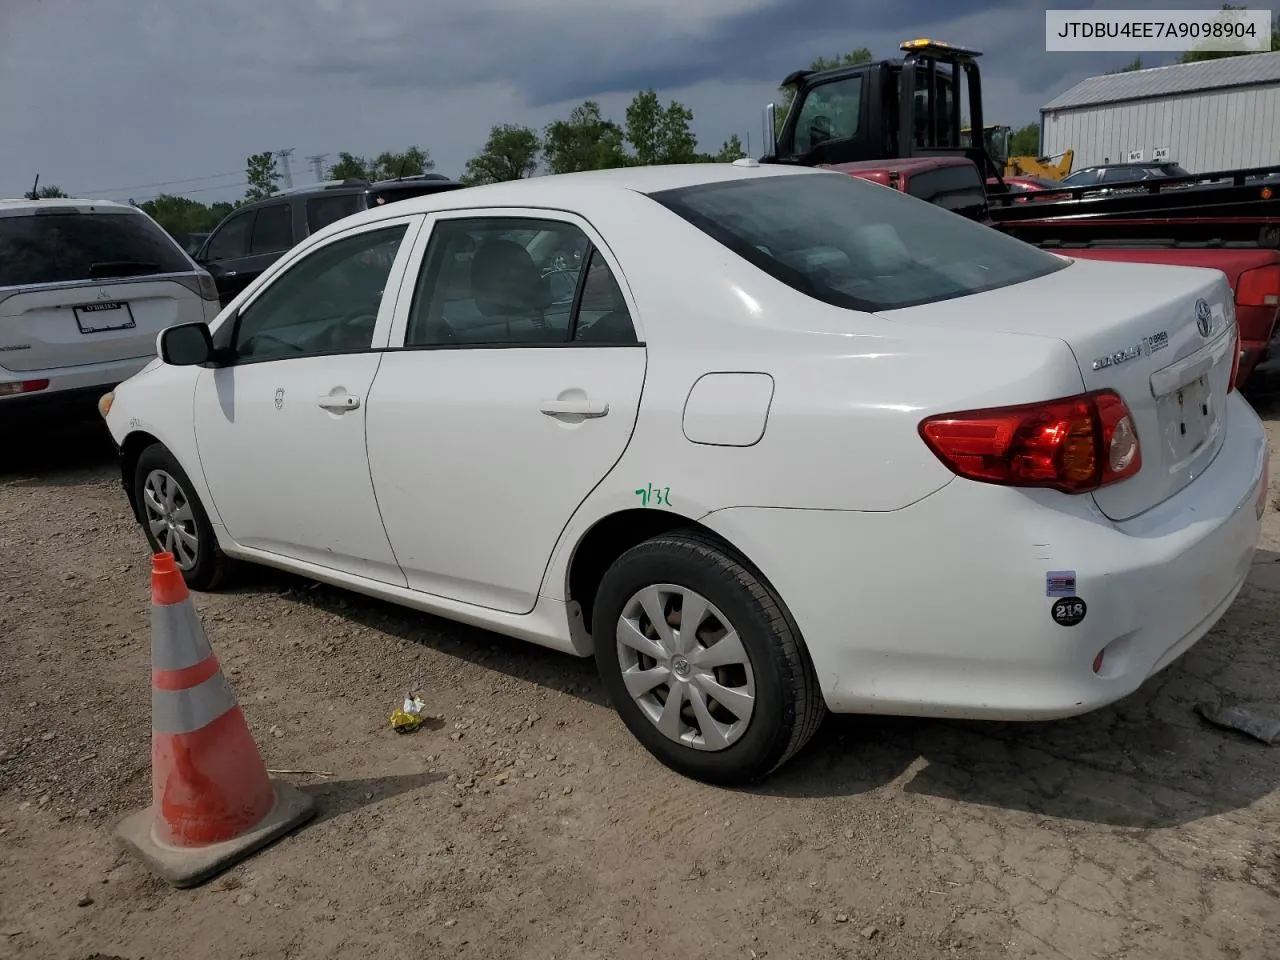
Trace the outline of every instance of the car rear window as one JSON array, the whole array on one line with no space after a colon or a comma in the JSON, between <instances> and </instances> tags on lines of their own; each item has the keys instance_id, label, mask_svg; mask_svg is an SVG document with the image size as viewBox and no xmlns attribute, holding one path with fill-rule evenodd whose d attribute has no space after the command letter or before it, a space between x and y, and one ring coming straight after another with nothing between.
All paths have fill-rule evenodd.
<instances>
[{"instance_id":1,"label":"car rear window","mask_svg":"<svg viewBox=\"0 0 1280 960\"><path fill-rule=\"evenodd\" d=\"M835 306L866 311L888 310L952 299L1034 279L1068 266L1066 261L984 225L886 187L838 173L806 173L735 180L655 192L654 199L771 276L805 294Z\"/></svg>"},{"instance_id":2,"label":"car rear window","mask_svg":"<svg viewBox=\"0 0 1280 960\"><path fill-rule=\"evenodd\" d=\"M189 272L194 269L173 240L144 215L128 213L84 213L66 210L0 218L0 287Z\"/></svg>"},{"instance_id":3,"label":"car rear window","mask_svg":"<svg viewBox=\"0 0 1280 960\"><path fill-rule=\"evenodd\" d=\"M465 185L458 182L444 180L438 181L426 180L383 186L376 186L369 191L369 206L398 201L414 197L460 189Z\"/></svg>"}]
</instances>

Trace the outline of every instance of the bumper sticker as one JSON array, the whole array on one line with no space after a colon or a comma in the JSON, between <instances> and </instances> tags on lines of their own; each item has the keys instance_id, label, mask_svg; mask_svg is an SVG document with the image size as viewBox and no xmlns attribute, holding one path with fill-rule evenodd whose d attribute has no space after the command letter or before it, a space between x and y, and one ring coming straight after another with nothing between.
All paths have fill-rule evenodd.
<instances>
[{"instance_id":1,"label":"bumper sticker","mask_svg":"<svg viewBox=\"0 0 1280 960\"><path fill-rule=\"evenodd\" d=\"M1076 592L1076 573L1073 569L1064 571L1050 571L1046 573L1046 596L1053 597L1073 597Z\"/></svg>"},{"instance_id":2,"label":"bumper sticker","mask_svg":"<svg viewBox=\"0 0 1280 960\"><path fill-rule=\"evenodd\" d=\"M1078 624L1085 618L1087 607L1084 601L1076 596L1055 600L1051 608L1051 614L1055 622L1063 626L1073 626Z\"/></svg>"}]
</instances>

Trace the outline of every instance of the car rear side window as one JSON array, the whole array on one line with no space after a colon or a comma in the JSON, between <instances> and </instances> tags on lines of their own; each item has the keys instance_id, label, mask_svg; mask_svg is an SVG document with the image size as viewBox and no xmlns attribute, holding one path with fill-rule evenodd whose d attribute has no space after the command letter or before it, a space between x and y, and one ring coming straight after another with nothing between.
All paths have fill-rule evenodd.
<instances>
[{"instance_id":1,"label":"car rear side window","mask_svg":"<svg viewBox=\"0 0 1280 960\"><path fill-rule=\"evenodd\" d=\"M984 225L886 187L839 173L799 173L734 180L656 192L649 196L783 284L828 304L865 311L887 310L952 299L1034 279L1067 266L1066 261Z\"/></svg>"},{"instance_id":2,"label":"car rear side window","mask_svg":"<svg viewBox=\"0 0 1280 960\"><path fill-rule=\"evenodd\" d=\"M322 196L311 198L306 201L306 213L309 230L315 232L341 219L355 214L364 208L363 197L355 192L330 196Z\"/></svg>"},{"instance_id":3,"label":"car rear side window","mask_svg":"<svg viewBox=\"0 0 1280 960\"><path fill-rule=\"evenodd\" d=\"M71 282L130 276L191 272L193 267L173 240L143 214L127 212L97 213L75 211L55 212L50 208L47 212L31 215L0 217L0 286Z\"/></svg>"}]
</instances>

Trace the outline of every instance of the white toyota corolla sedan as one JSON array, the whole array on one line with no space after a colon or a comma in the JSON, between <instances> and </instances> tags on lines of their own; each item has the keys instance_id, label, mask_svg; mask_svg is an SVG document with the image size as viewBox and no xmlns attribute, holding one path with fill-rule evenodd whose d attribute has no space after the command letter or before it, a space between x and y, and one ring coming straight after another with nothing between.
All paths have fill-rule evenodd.
<instances>
[{"instance_id":1,"label":"white toyota corolla sedan","mask_svg":"<svg viewBox=\"0 0 1280 960\"><path fill-rule=\"evenodd\" d=\"M129 499L153 549L173 552L192 589L213 590L235 560L264 564L595 660L620 717L649 751L676 771L719 784L762 778L796 753L827 711L1027 720L1073 716L1122 698L1186 651L1223 615L1247 577L1265 505L1267 448L1260 420L1230 384L1238 348L1231 292L1219 271L1061 258L894 190L836 173L739 162L554 175L415 199L345 218L297 245L238 296L213 322L173 326L158 337L158 359L103 400Z\"/></svg>"}]
</instances>

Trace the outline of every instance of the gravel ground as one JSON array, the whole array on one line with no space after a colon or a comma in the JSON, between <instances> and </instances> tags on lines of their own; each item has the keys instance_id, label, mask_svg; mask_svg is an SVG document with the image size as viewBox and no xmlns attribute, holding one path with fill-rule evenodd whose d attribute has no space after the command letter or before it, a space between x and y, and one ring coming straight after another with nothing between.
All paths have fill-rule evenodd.
<instances>
[{"instance_id":1,"label":"gravel ground","mask_svg":"<svg viewBox=\"0 0 1280 960\"><path fill-rule=\"evenodd\" d=\"M149 575L146 545L128 514L104 437L96 426L7 439L0 493L0 957L119 960L150 958L578 958L674 956L764 958L1259 958L1280 956L1280 750L1207 725L1192 712L1198 701L1247 700L1280 711L1280 664L1273 641L1280 602L1280 520L1272 510L1250 582L1220 625L1182 660L1118 706L1063 723L1017 725L835 717L784 771L757 790L717 790L678 778L647 757L605 703L589 663L265 570L227 593L194 598L267 762L317 798L318 819L206 886L173 892L113 846L110 829L149 798ZM414 688L443 720L403 737L388 729L389 712ZM1280 395L1254 395L1263 416L1280 419Z\"/></svg>"}]
</instances>

